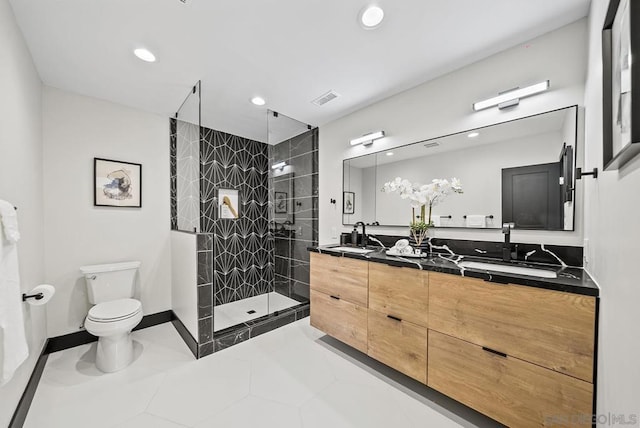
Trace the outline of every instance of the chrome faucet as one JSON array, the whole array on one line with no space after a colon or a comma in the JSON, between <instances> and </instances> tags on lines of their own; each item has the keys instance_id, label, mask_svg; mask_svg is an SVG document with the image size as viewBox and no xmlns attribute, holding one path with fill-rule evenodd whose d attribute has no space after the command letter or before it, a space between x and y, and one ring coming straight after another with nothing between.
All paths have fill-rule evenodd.
<instances>
[{"instance_id":1,"label":"chrome faucet","mask_svg":"<svg viewBox=\"0 0 640 428\"><path fill-rule=\"evenodd\" d=\"M358 229L357 228L359 224L360 225L362 226L362 234L361 245L362 247L366 247L368 243L368 238L366 234L366 227L364 222L360 221L354 224L354 228Z\"/></svg>"},{"instance_id":2,"label":"chrome faucet","mask_svg":"<svg viewBox=\"0 0 640 428\"><path fill-rule=\"evenodd\" d=\"M502 249L502 257L504 262L509 262L518 255L512 252L512 246L510 242L510 237L511 229L516 225L513 223L503 223L502 228L502 232L504 235L504 241Z\"/></svg>"}]
</instances>

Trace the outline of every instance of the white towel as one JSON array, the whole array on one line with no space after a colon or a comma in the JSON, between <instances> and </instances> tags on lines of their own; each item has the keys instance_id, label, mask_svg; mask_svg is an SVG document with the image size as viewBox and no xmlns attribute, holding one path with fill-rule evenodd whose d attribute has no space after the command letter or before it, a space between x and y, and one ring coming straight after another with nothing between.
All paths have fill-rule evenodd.
<instances>
[{"instance_id":1,"label":"white towel","mask_svg":"<svg viewBox=\"0 0 640 428\"><path fill-rule=\"evenodd\" d=\"M19 276L17 247L16 243L20 237L17 221L17 217L14 206L6 201L0 200L0 219L1 223L0 242L0 327L3 331L3 340L0 345L3 349L3 358L0 376L0 385L7 383L11 378L16 370L28 357L28 347L25 333Z\"/></svg>"},{"instance_id":2,"label":"white towel","mask_svg":"<svg viewBox=\"0 0 640 428\"><path fill-rule=\"evenodd\" d=\"M486 216L484 215L467 215L466 223L467 227L485 228L486 226Z\"/></svg>"}]
</instances>

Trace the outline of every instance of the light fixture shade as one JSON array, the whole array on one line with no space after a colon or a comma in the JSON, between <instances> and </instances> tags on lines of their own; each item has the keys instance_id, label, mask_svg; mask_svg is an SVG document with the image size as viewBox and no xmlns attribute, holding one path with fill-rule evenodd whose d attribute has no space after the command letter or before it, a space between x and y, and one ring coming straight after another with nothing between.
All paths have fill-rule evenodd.
<instances>
[{"instance_id":1,"label":"light fixture shade","mask_svg":"<svg viewBox=\"0 0 640 428\"><path fill-rule=\"evenodd\" d=\"M477 102L473 104L473 110L478 111L505 103L509 101L515 100L536 94L547 90L550 86L550 81L547 80L542 82L529 86L512 90L491 98Z\"/></svg>"},{"instance_id":2,"label":"light fixture shade","mask_svg":"<svg viewBox=\"0 0 640 428\"><path fill-rule=\"evenodd\" d=\"M283 162L279 162L272 165L272 169L281 169L285 167L287 165L286 162L282 161Z\"/></svg>"},{"instance_id":3,"label":"light fixture shade","mask_svg":"<svg viewBox=\"0 0 640 428\"><path fill-rule=\"evenodd\" d=\"M382 138L385 136L385 132L381 130L382 131L378 131L367 134L350 140L350 144L353 146L360 144L364 144L366 145L371 144L374 140Z\"/></svg>"}]
</instances>

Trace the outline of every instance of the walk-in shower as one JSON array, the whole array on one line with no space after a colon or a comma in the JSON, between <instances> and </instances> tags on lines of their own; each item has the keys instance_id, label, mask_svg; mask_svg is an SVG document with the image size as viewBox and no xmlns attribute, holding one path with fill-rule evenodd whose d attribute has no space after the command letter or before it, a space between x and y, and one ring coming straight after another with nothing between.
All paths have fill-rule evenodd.
<instances>
[{"instance_id":1,"label":"walk-in shower","mask_svg":"<svg viewBox=\"0 0 640 428\"><path fill-rule=\"evenodd\" d=\"M172 295L174 307L183 335L196 355L201 357L308 315L309 301L309 262L306 247L317 244L318 129L272 111L264 110L264 141L258 141L206 126L201 119L201 86L198 82L171 121L171 160Z\"/></svg>"}]
</instances>

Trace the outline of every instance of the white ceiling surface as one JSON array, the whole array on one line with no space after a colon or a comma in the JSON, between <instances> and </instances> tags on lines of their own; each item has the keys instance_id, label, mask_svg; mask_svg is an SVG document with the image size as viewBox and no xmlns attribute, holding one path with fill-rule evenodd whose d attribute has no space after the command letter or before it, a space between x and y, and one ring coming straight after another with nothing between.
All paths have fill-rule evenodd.
<instances>
[{"instance_id":1,"label":"white ceiling surface","mask_svg":"<svg viewBox=\"0 0 640 428\"><path fill-rule=\"evenodd\" d=\"M588 14L589 0L376 0L385 9L385 21L375 30L364 30L357 21L358 12L371 0L237 0L233 1L189 0L186 5L177 0L120 0L98 1L76 0L10 0L44 84L169 116L174 114L196 81L202 80L202 125L261 141L267 141L266 108L274 110L315 126L322 125L375 102L579 19ZM143 46L149 48L159 58L155 64L144 63L133 56L132 49ZM321 107L310 102L328 90L334 90L342 96ZM255 107L248 101L257 94L267 99L267 106Z\"/></svg>"}]
</instances>

